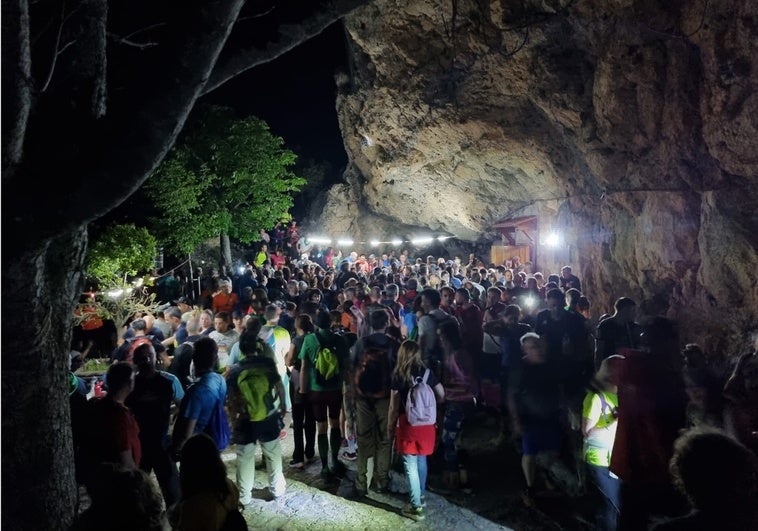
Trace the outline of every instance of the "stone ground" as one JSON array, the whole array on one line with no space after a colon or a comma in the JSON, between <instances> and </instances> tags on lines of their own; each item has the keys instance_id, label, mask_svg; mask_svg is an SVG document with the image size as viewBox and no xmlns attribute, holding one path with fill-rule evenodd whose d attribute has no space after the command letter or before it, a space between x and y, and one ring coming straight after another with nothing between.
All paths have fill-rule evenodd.
<instances>
[{"instance_id":1,"label":"stone ground","mask_svg":"<svg viewBox=\"0 0 758 531\"><path fill-rule=\"evenodd\" d=\"M520 496L523 485L519 457L509 444L497 444L497 418L486 411L481 411L461 442L469 454L469 473L473 494L453 493L444 496L427 492L427 519L418 523L401 515L400 510L407 501L407 495L400 493L381 495L369 491L369 496L358 503L342 497L351 493L355 462L343 461L348 468L346 479L326 483L320 478L321 463L317 460L302 470L290 469L287 465L291 458L293 446L291 430L283 441L283 457L288 490L282 500L266 501L265 469L257 470L253 502L244 512L251 529L282 530L396 529L485 530L513 529L518 531L567 530L585 531L595 528L589 522L587 503L583 498L571 498L557 494L539 501L539 506L532 508L525 507ZM231 477L234 478L236 459L234 448L222 452ZM393 473L392 486L403 491L402 473ZM434 464L431 460L429 485L440 481ZM258 461L263 461L259 450Z\"/></svg>"},{"instance_id":2,"label":"stone ground","mask_svg":"<svg viewBox=\"0 0 758 531\"><path fill-rule=\"evenodd\" d=\"M381 495L369 491L368 497L359 502L345 499L351 492L357 463L342 460L348 469L345 479L326 482L320 477L321 463L317 460L301 471L288 468L294 445L291 428L282 443L283 449L284 472L287 482L286 495L275 501L268 501L265 468L256 471L254 500L243 512L251 530L305 531L426 529L447 530L584 531L594 530L588 499L557 494L540 499L536 507L527 508L520 497L523 486L519 456L511 444L497 442L498 425L497 416L488 411L480 411L465 432L461 445L468 453L469 480L473 490L472 495L459 492L443 495L426 491L427 517L423 522L416 522L399 514L408 499L406 494L395 492ZM236 468L236 456L233 446L221 453L230 477L234 479ZM439 464L430 456L429 485L440 484ZM406 491L402 473L392 471L391 490ZM86 491L80 487L80 511L89 505ZM257 461L262 465L262 457L259 449ZM289 426L289 414L284 422Z\"/></svg>"}]
</instances>

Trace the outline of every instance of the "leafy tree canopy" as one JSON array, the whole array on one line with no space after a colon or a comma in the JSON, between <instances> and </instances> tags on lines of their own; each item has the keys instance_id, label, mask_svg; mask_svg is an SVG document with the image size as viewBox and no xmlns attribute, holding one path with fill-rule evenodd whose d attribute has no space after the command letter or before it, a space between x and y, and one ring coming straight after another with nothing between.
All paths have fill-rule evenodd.
<instances>
[{"instance_id":1,"label":"leafy tree canopy","mask_svg":"<svg viewBox=\"0 0 758 531\"><path fill-rule=\"evenodd\" d=\"M138 228L133 224L117 224L107 228L88 249L86 262L88 275L96 279L100 283L110 284L116 279L148 272L153 268L157 247L156 238L148 232L147 228Z\"/></svg>"},{"instance_id":2,"label":"leafy tree canopy","mask_svg":"<svg viewBox=\"0 0 758 531\"><path fill-rule=\"evenodd\" d=\"M272 134L265 122L255 117L236 119L231 108L211 106L203 110L198 118L188 125L187 132L147 181L147 190L161 215L153 221L159 236L169 250L184 254L192 252L197 245L213 237L228 236L246 244L259 239L259 228L271 228L292 207L292 196L307 182L290 171L296 160L296 155L284 147L283 139Z\"/></svg>"}]
</instances>

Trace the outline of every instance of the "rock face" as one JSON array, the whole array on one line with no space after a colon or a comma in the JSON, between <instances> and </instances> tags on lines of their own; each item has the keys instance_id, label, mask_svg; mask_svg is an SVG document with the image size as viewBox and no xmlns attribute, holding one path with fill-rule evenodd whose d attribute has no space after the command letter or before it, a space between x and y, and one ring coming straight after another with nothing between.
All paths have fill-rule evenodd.
<instances>
[{"instance_id":1,"label":"rock face","mask_svg":"<svg viewBox=\"0 0 758 531\"><path fill-rule=\"evenodd\" d=\"M328 231L349 233L366 240L391 230L408 236L430 230L470 241L493 239L492 225L502 219L537 214L540 235L558 229L565 240L559 251L542 249L537 269L554 273L566 262L578 272L597 315L612 310L612 300L624 294L636 299L646 314L666 314L681 321L682 340L733 353L747 348L747 332L758 328L758 90L758 5L752 0L646 2L629 0L379 0L345 19L352 57L351 73L338 79L337 110L350 163L344 184L330 190L318 223Z\"/></svg>"}]
</instances>

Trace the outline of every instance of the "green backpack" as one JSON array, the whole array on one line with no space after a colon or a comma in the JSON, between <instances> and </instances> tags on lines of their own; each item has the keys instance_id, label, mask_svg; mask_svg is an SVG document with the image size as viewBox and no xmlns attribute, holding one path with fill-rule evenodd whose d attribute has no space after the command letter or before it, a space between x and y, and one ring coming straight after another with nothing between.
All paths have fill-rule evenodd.
<instances>
[{"instance_id":1,"label":"green backpack","mask_svg":"<svg viewBox=\"0 0 758 531\"><path fill-rule=\"evenodd\" d=\"M261 421L267 418L274 405L274 400L269 381L269 372L266 368L260 367L253 367L242 370L237 378L237 386L245 400L248 414L251 421Z\"/></svg>"},{"instance_id":2,"label":"green backpack","mask_svg":"<svg viewBox=\"0 0 758 531\"><path fill-rule=\"evenodd\" d=\"M339 373L339 360L332 346L324 344L317 332L316 337L320 347L317 351L314 362L315 374L316 383L320 386L330 386L336 384Z\"/></svg>"}]
</instances>

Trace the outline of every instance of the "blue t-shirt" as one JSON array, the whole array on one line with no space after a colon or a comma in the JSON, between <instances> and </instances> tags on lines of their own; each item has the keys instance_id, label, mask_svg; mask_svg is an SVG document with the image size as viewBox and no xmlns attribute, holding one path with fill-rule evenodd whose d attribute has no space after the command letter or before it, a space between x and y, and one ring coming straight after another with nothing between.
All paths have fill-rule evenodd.
<instances>
[{"instance_id":1,"label":"blue t-shirt","mask_svg":"<svg viewBox=\"0 0 758 531\"><path fill-rule=\"evenodd\" d=\"M218 400L225 401L227 390L226 380L219 374L215 372L210 372L205 374L196 382L187 389L184 399L182 401L180 414L185 418L196 420L194 433L203 433Z\"/></svg>"}]
</instances>

